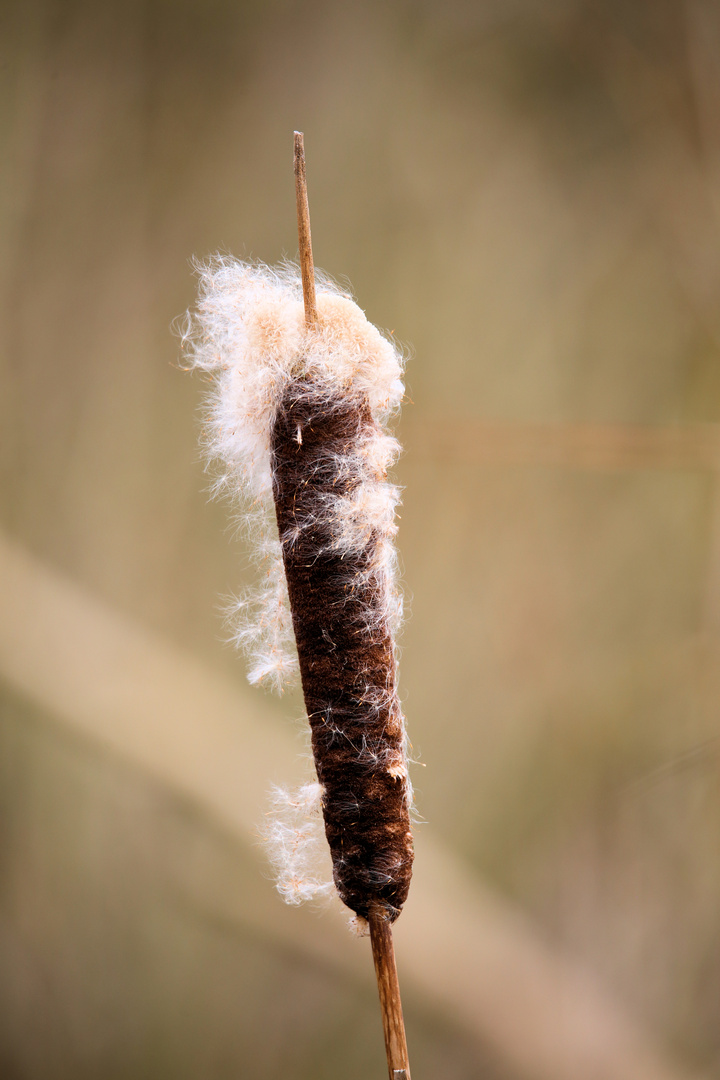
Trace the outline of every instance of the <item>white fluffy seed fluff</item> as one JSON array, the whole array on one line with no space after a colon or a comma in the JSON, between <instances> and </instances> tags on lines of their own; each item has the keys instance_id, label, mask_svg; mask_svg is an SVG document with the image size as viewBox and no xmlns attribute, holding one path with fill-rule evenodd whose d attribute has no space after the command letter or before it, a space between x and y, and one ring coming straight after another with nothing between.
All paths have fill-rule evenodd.
<instances>
[{"instance_id":1,"label":"white fluffy seed fluff","mask_svg":"<svg viewBox=\"0 0 720 1080\"><path fill-rule=\"evenodd\" d=\"M280 787L273 788L271 795L271 808L264 834L267 850L276 875L276 886L283 899L291 905L326 899L333 894L334 886L331 877L330 854L324 835L321 818L322 787L318 782L304 784L292 793Z\"/></svg>"},{"instance_id":2,"label":"white fluffy seed fluff","mask_svg":"<svg viewBox=\"0 0 720 1080\"><path fill-rule=\"evenodd\" d=\"M279 691L293 680L298 667L280 543L292 545L303 530L322 524L338 552L365 550L371 535L380 536L370 573L381 605L367 612L368 627L384 621L395 631L401 617L402 603L396 584L395 511L400 491L384 477L400 450L396 440L380 428L399 405L403 394L401 352L369 322L359 307L334 284L317 277L318 327L306 329L299 268L289 263L277 269L220 256L198 266L199 296L196 311L187 315L182 331L183 347L191 367L207 373L215 384L207 402L205 441L209 459L218 466L213 491L229 495L253 542L261 580L259 588L235 601L231 614L234 641L249 657L248 681ZM289 383L304 379L314 399L345 397L366 402L379 426L364 437L351 453L332 463L350 482L348 492L326 500L314 521L299 521L294 534L278 538L272 493L271 440L276 414ZM294 794L274 793L275 820L266 831L282 894L290 903L322 895L332 887L309 870L322 840L322 826L317 808L321 793L317 784L307 785Z\"/></svg>"}]
</instances>

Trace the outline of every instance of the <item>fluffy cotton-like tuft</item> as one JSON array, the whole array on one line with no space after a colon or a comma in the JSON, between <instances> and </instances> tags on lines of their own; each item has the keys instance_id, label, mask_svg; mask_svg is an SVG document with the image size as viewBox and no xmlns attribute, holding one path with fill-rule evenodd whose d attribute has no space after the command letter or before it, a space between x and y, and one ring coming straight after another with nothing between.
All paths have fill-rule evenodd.
<instances>
[{"instance_id":1,"label":"fluffy cotton-like tuft","mask_svg":"<svg viewBox=\"0 0 720 1080\"><path fill-rule=\"evenodd\" d=\"M312 396L364 400L381 426L399 405L403 395L401 352L369 322L360 308L334 285L319 278L317 290L318 328L306 331L300 272L294 264L276 268L220 256L198 267L199 297L196 312L189 314L182 332L183 349L192 367L208 373L215 384L208 401L205 443L209 459L218 466L213 491L229 495L240 511L238 516L253 539L261 576L261 587L236 602L231 613L234 641L249 657L248 681L281 691L298 673L285 576L272 499L271 438L278 408L289 383L305 377ZM355 483L351 495L330 499L320 512L323 518L298 523L295 534L279 538L285 545L297 541L300 529L329 524L338 552L362 550L372 530L388 538L380 547L376 564L369 572L382 582L383 604L372 613L368 623L387 618L396 629L402 606L396 587L396 557L392 541L399 490L385 480L385 472L400 452L397 440L379 428L349 456L327 464L337 468Z\"/></svg>"},{"instance_id":2,"label":"fluffy cotton-like tuft","mask_svg":"<svg viewBox=\"0 0 720 1080\"><path fill-rule=\"evenodd\" d=\"M276 873L276 887L285 901L294 905L310 901L326 900L334 893L334 887L331 877L329 853L325 839L321 816L322 786L318 782L305 784L293 792L277 787L272 791L272 813L264 830L264 837L269 857Z\"/></svg>"}]
</instances>

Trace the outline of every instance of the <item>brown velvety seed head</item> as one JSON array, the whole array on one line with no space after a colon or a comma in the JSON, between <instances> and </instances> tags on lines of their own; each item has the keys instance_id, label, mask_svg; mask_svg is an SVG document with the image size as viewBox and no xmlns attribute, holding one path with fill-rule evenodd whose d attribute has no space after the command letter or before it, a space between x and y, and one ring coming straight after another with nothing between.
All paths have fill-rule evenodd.
<instances>
[{"instance_id":1,"label":"brown velvety seed head","mask_svg":"<svg viewBox=\"0 0 720 1080\"><path fill-rule=\"evenodd\" d=\"M373 531L360 551L341 553L324 509L330 499L350 494L358 481L340 465L363 436L378 430L366 402L322 395L306 378L289 383L279 409L272 434L273 490L301 674L318 778L324 789L323 808L326 835L331 849L335 884L344 903L364 919L373 905L382 905L391 921L397 916L408 894L413 856L404 761L404 725L395 690L395 662L393 642L386 620L367 618L381 609L383 584L374 573L376 547L383 538Z\"/></svg>"}]
</instances>

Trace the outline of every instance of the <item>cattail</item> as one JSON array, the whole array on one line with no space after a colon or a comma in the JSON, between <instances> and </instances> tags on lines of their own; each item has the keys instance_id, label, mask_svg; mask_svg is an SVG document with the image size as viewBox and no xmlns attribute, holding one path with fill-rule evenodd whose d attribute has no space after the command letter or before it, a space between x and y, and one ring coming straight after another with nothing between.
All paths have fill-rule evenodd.
<instances>
[{"instance_id":1,"label":"cattail","mask_svg":"<svg viewBox=\"0 0 720 1080\"><path fill-rule=\"evenodd\" d=\"M222 464L219 485L242 500L243 513L253 524L265 577L260 599L240 601L238 639L252 654L250 681L282 687L299 667L318 782L293 796L280 793L275 800L296 817L319 797L338 895L360 920L369 920L377 966L380 945L408 895L413 855L409 816L412 795L408 777L404 720L397 693L395 633L402 613L396 584L395 511L400 492L386 477L400 447L385 426L403 397L401 353L368 320L348 296L323 278L316 284L312 267L301 138L296 137L296 165L302 273L291 264L276 269L219 257L201 268L198 308L184 334L194 366L211 373L216 384L209 405L208 450ZM313 838L304 826L286 820L273 829L286 899L296 900L317 894L324 886L303 878L303 857ZM408 1070L405 1051L394 1061ZM292 655L292 629L298 655Z\"/></svg>"}]
</instances>

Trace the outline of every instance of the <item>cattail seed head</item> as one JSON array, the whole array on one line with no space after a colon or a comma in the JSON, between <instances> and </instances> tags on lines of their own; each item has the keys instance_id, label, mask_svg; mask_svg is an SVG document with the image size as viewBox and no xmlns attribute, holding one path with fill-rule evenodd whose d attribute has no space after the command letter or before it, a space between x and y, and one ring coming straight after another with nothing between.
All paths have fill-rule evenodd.
<instances>
[{"instance_id":1,"label":"cattail seed head","mask_svg":"<svg viewBox=\"0 0 720 1080\"><path fill-rule=\"evenodd\" d=\"M237 640L252 651L250 680L281 687L299 664L335 884L343 901L362 919L379 906L392 921L407 897L412 863L405 725L397 694L394 634L402 612L396 583L395 512L400 492L385 477L400 448L383 426L403 395L401 356L346 295L320 279L317 286L317 325L306 329L299 271L291 265L278 270L222 258L200 269L200 295L197 314L189 322L185 339L194 366L213 373L216 388L209 402L208 451L222 463L218 488L229 489L249 513L268 569L260 597L240 604ZM276 847L286 868L284 893L291 901L307 894L298 868L310 837L296 824L277 828Z\"/></svg>"}]
</instances>

